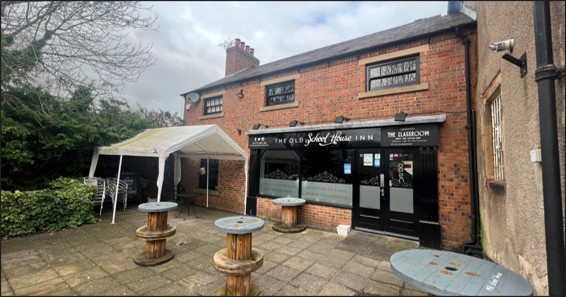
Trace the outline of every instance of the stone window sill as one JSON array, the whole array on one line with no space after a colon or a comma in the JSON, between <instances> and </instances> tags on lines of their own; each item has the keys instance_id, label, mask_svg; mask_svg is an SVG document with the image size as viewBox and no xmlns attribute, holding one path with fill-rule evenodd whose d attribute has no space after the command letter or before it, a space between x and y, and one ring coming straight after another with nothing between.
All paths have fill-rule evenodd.
<instances>
[{"instance_id":1,"label":"stone window sill","mask_svg":"<svg viewBox=\"0 0 566 297\"><path fill-rule=\"evenodd\" d=\"M292 108L296 108L298 107L298 103L299 102L295 101L294 102L283 104L269 106L263 107L260 108L260 112L270 111L283 109Z\"/></svg>"},{"instance_id":2,"label":"stone window sill","mask_svg":"<svg viewBox=\"0 0 566 297\"><path fill-rule=\"evenodd\" d=\"M491 179L487 180L487 186L489 191L494 194L499 195L504 195L505 193L506 188L506 184L504 180L496 180Z\"/></svg>"},{"instance_id":3,"label":"stone window sill","mask_svg":"<svg viewBox=\"0 0 566 297\"><path fill-rule=\"evenodd\" d=\"M365 98L381 96L409 92L428 90L429 88L428 83L424 82L426 83L421 83L417 85L413 85L380 90L370 91L358 94L358 99L365 99Z\"/></svg>"},{"instance_id":4,"label":"stone window sill","mask_svg":"<svg viewBox=\"0 0 566 297\"><path fill-rule=\"evenodd\" d=\"M199 120L204 120L208 119L219 118L224 117L224 113L222 111L222 113L210 115L202 116L199 117Z\"/></svg>"}]
</instances>

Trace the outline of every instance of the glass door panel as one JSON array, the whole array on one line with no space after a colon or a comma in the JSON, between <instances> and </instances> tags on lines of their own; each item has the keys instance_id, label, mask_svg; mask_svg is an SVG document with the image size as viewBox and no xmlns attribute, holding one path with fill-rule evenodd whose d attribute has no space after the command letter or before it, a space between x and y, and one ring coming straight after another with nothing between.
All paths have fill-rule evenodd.
<instances>
[{"instance_id":1,"label":"glass door panel","mask_svg":"<svg viewBox=\"0 0 566 297\"><path fill-rule=\"evenodd\" d=\"M385 182L386 160L381 161L383 155L380 151L370 150L359 150L357 165L359 181L357 185L358 187L358 202L356 212L356 225L363 228L378 229L382 227L383 223L382 210L386 187Z\"/></svg>"},{"instance_id":2,"label":"glass door panel","mask_svg":"<svg viewBox=\"0 0 566 297\"><path fill-rule=\"evenodd\" d=\"M390 205L389 210L399 212L413 214L414 212L413 177L413 157L411 153L389 153L389 199Z\"/></svg>"}]
</instances>

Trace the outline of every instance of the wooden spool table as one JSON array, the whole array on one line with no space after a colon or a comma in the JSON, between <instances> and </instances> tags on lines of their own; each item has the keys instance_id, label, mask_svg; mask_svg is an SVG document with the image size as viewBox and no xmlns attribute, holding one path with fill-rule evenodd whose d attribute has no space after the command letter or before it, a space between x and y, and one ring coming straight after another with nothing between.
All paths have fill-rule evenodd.
<instances>
[{"instance_id":1,"label":"wooden spool table","mask_svg":"<svg viewBox=\"0 0 566 297\"><path fill-rule=\"evenodd\" d=\"M279 198L272 200L273 204L282 206L281 217L281 222L276 223L273 225L273 229L280 232L287 233L291 233L300 232L306 229L306 225L303 223L298 223L298 208L306 203L306 200L299 198L286 197L288 198Z\"/></svg>"},{"instance_id":2,"label":"wooden spool table","mask_svg":"<svg viewBox=\"0 0 566 297\"><path fill-rule=\"evenodd\" d=\"M140 227L136 231L137 237L146 240L145 251L134 258L134 262L138 265L143 266L153 266L161 264L171 260L174 256L173 252L167 249L166 248L166 238L176 234L176 227L167 224L168 212L170 210L177 209L177 203L169 202L150 202L141 204L137 207L139 211L148 213L148 221L147 226Z\"/></svg>"},{"instance_id":3,"label":"wooden spool table","mask_svg":"<svg viewBox=\"0 0 566 297\"><path fill-rule=\"evenodd\" d=\"M393 273L402 279L420 289L438 296L533 296L533 289L529 282L518 274L495 263L470 256L447 251L414 249L398 252L391 256L390 263Z\"/></svg>"},{"instance_id":4,"label":"wooden spool table","mask_svg":"<svg viewBox=\"0 0 566 297\"><path fill-rule=\"evenodd\" d=\"M219 251L214 255L214 267L227 275L226 286L218 290L215 295L238 296L258 296L262 291L251 284L251 272L260 268L263 264L263 252L252 247L252 233L261 230L264 226L264 220L255 217L245 216L235 216L215 220L215 227L219 232L227 233L227 248Z\"/></svg>"}]
</instances>

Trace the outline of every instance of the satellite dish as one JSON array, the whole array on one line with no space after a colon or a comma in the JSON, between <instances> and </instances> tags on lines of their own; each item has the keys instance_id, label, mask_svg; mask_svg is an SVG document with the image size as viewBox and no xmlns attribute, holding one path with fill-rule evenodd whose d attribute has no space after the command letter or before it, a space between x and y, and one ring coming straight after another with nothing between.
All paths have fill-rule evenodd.
<instances>
[{"instance_id":1,"label":"satellite dish","mask_svg":"<svg viewBox=\"0 0 566 297\"><path fill-rule=\"evenodd\" d=\"M187 93L185 96L185 100L187 100L189 102L195 103L199 101L200 97L200 95L199 94L195 92L190 92L192 93Z\"/></svg>"}]
</instances>

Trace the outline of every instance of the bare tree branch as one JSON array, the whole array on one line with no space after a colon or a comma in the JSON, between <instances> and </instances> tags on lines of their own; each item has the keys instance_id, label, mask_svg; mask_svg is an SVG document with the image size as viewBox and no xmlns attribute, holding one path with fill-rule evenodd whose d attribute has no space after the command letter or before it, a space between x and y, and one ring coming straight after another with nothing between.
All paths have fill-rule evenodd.
<instances>
[{"instance_id":1,"label":"bare tree branch","mask_svg":"<svg viewBox=\"0 0 566 297\"><path fill-rule=\"evenodd\" d=\"M141 45L128 35L136 30L156 30L157 15L151 12L151 7L142 7L143 2L125 1L111 1L107 2L93 1L39 1L35 2L19 1L1 1L2 18L1 22L2 34L2 69L9 73L9 77L2 77L2 88L8 85L18 85L25 84L50 90L69 94L80 85L90 86L108 94L117 94L126 82L136 81L144 70L154 64L156 58L151 54L152 44ZM4 54L27 50L27 52L4 59Z\"/></svg>"}]
</instances>

